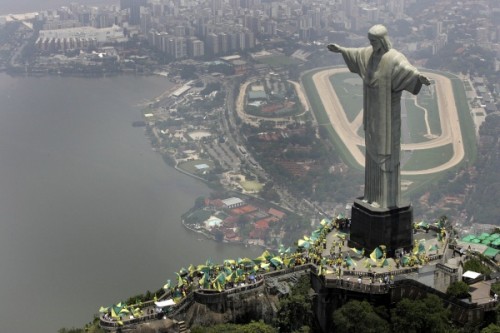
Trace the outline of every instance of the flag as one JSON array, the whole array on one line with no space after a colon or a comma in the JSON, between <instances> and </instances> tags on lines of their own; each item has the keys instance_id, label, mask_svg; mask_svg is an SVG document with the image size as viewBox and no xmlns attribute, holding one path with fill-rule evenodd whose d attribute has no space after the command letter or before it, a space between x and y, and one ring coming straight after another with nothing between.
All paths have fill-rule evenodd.
<instances>
[{"instance_id":1,"label":"flag","mask_svg":"<svg viewBox=\"0 0 500 333\"><path fill-rule=\"evenodd\" d=\"M180 274L176 272L177 278L177 287L179 287L179 288L183 286L184 285L184 281L180 275Z\"/></svg>"},{"instance_id":2,"label":"flag","mask_svg":"<svg viewBox=\"0 0 500 333\"><path fill-rule=\"evenodd\" d=\"M383 258L377 262L377 266L380 267L384 267L388 265L388 262L386 258L385 257L381 257Z\"/></svg>"},{"instance_id":3,"label":"flag","mask_svg":"<svg viewBox=\"0 0 500 333\"><path fill-rule=\"evenodd\" d=\"M360 250L353 247L354 248L349 248L358 255L363 256L364 254L364 249L362 249Z\"/></svg>"},{"instance_id":4,"label":"flag","mask_svg":"<svg viewBox=\"0 0 500 333\"><path fill-rule=\"evenodd\" d=\"M345 262L348 267L354 266L358 266L357 265L348 254L346 258L345 257Z\"/></svg>"},{"instance_id":5,"label":"flag","mask_svg":"<svg viewBox=\"0 0 500 333\"><path fill-rule=\"evenodd\" d=\"M309 249L310 247L310 242L302 239L298 240L298 246L301 247L306 248L304 249Z\"/></svg>"},{"instance_id":6,"label":"flag","mask_svg":"<svg viewBox=\"0 0 500 333\"><path fill-rule=\"evenodd\" d=\"M171 283L170 278L163 287L163 288L165 291L169 290L171 286Z\"/></svg>"},{"instance_id":7,"label":"flag","mask_svg":"<svg viewBox=\"0 0 500 333\"><path fill-rule=\"evenodd\" d=\"M271 258L270 262L276 267L278 267L282 265L283 265L283 261L282 260L279 256L274 256L276 257Z\"/></svg>"},{"instance_id":8,"label":"flag","mask_svg":"<svg viewBox=\"0 0 500 333\"><path fill-rule=\"evenodd\" d=\"M370 257L374 262L378 262L376 261L381 258L383 254L381 250L377 247L371 252Z\"/></svg>"},{"instance_id":9,"label":"flag","mask_svg":"<svg viewBox=\"0 0 500 333\"><path fill-rule=\"evenodd\" d=\"M428 250L429 252L433 251L437 251L439 248L436 244L431 246L430 246Z\"/></svg>"}]
</instances>

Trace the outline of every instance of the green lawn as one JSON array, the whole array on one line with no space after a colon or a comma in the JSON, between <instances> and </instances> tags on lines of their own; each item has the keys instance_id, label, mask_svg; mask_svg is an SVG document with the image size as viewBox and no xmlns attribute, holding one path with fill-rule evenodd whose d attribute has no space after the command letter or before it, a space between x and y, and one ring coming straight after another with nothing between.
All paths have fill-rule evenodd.
<instances>
[{"instance_id":1,"label":"green lawn","mask_svg":"<svg viewBox=\"0 0 500 333\"><path fill-rule=\"evenodd\" d=\"M442 131L441 132L441 127L439 115L439 111L438 104L435 92L435 87L431 86L430 88L426 87L421 90L423 90L417 97L417 101L419 105L427 110L428 114L429 124L432 134L437 135L441 135ZM429 89L434 89L432 94L429 93Z\"/></svg>"},{"instance_id":2,"label":"green lawn","mask_svg":"<svg viewBox=\"0 0 500 333\"><path fill-rule=\"evenodd\" d=\"M335 90L336 93L339 98L340 102L344 109L347 118L351 123L361 111L363 107L362 85L362 81L357 74L349 73L338 73L330 77L330 81Z\"/></svg>"},{"instance_id":3,"label":"green lawn","mask_svg":"<svg viewBox=\"0 0 500 333\"><path fill-rule=\"evenodd\" d=\"M424 110L420 107L415 104L415 100L411 98L406 98L401 102L404 103L407 111L407 115L408 129L410 132L411 143L418 143L430 140L424 136L427 134L427 128L425 122L424 114Z\"/></svg>"},{"instance_id":4,"label":"green lawn","mask_svg":"<svg viewBox=\"0 0 500 333\"><path fill-rule=\"evenodd\" d=\"M451 143L441 147L423 150L415 150L411 153L411 157L408 161L402 168L403 171L410 171L430 169L431 168L436 167L450 160L453 154L453 148Z\"/></svg>"},{"instance_id":5,"label":"green lawn","mask_svg":"<svg viewBox=\"0 0 500 333\"><path fill-rule=\"evenodd\" d=\"M260 183L255 181L243 181L239 184L243 187L243 189L250 192L259 191L263 188L263 184Z\"/></svg>"}]
</instances>

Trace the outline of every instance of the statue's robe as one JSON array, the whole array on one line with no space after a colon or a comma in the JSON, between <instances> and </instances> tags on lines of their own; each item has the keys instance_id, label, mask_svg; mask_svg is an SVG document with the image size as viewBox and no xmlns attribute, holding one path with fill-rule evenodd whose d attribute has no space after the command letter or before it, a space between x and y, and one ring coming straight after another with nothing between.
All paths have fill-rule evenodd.
<instances>
[{"instance_id":1,"label":"statue's robe","mask_svg":"<svg viewBox=\"0 0 500 333\"><path fill-rule=\"evenodd\" d=\"M390 49L382 55L379 62L372 54L373 50L370 46L363 48L343 48L341 52L350 71L359 75L363 81L363 122L365 133L365 144L366 148L365 161L365 181L364 200L370 203L375 203L384 208L398 207L400 203L400 145L401 131L401 97L403 89L417 95L422 85L419 79L420 72L409 63L405 56L394 49Z\"/></svg>"}]
</instances>

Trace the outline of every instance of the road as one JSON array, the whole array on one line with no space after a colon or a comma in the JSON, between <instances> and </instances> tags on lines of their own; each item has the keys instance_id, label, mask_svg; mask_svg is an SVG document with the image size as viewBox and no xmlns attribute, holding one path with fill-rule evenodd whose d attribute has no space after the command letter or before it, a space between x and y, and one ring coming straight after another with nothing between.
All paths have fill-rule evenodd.
<instances>
[{"instance_id":1,"label":"road","mask_svg":"<svg viewBox=\"0 0 500 333\"><path fill-rule=\"evenodd\" d=\"M462 161L465 155L458 113L455 100L454 98L450 98L453 94L451 80L441 75L433 73L425 73L429 78L434 81L438 104L441 129L441 135L426 142L407 144L402 144L402 150L414 150L429 149L447 145L451 143L453 148L453 155L448 161L438 166L424 170L408 171L403 171L402 175L419 175L436 173L446 170L455 166ZM358 116L353 122L349 122L337 95L329 79L332 75L342 72L348 72L347 68L332 68L315 73L312 78L331 124L353 157L359 165L364 166L364 155L360 149L360 146L364 146L364 139L357 134L361 122Z\"/></svg>"}]
</instances>

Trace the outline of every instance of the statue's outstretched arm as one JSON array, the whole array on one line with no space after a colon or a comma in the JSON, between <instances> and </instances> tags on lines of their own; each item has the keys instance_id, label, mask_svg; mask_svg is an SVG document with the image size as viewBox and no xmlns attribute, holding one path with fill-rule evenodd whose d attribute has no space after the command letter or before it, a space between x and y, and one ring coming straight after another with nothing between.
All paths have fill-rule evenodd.
<instances>
[{"instance_id":1,"label":"statue's outstretched arm","mask_svg":"<svg viewBox=\"0 0 500 333\"><path fill-rule=\"evenodd\" d=\"M328 50L332 52L339 53L341 52L343 48L337 44L332 43L327 45Z\"/></svg>"},{"instance_id":2,"label":"statue's outstretched arm","mask_svg":"<svg viewBox=\"0 0 500 333\"><path fill-rule=\"evenodd\" d=\"M429 79L425 76L421 74L420 73L419 78L420 82L425 85L429 86L431 83Z\"/></svg>"}]
</instances>

